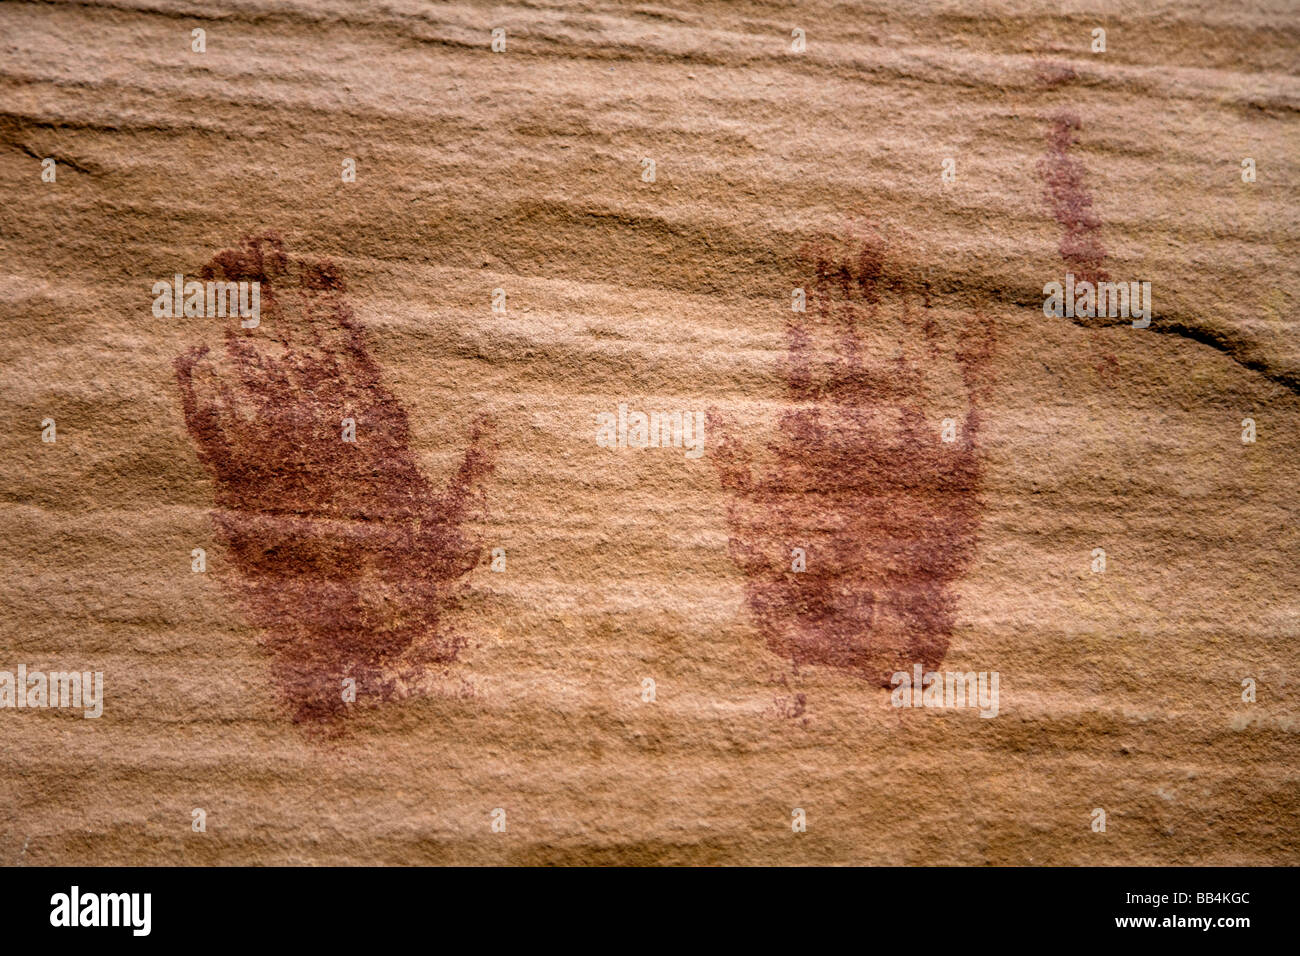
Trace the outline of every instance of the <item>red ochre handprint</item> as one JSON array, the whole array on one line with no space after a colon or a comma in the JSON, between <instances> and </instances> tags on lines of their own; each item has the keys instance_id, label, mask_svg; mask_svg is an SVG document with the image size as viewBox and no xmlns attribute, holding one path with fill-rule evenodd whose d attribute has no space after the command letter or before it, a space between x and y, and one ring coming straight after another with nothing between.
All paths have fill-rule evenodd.
<instances>
[{"instance_id":1,"label":"red ochre handprint","mask_svg":"<svg viewBox=\"0 0 1300 956\"><path fill-rule=\"evenodd\" d=\"M966 572L974 556L980 518L979 405L989 387L993 328L981 313L934 307L926 285L891 270L885 241L871 228L850 226L843 238L815 243L806 253L813 274L805 313L792 312L787 329L789 407L780 415L774 439L757 455L743 447L734 426L713 418L724 439L715 457L723 486L733 493L729 514L731 556L745 573L748 603L770 648L796 664L830 665L888 687L893 672L936 667L948 649L955 611L952 583ZM806 571L795 571L795 548L805 552Z\"/></svg>"},{"instance_id":2,"label":"red ochre handprint","mask_svg":"<svg viewBox=\"0 0 1300 956\"><path fill-rule=\"evenodd\" d=\"M411 450L407 414L381 382L362 330L346 302L340 271L330 262L310 262L286 255L281 241L269 233L217 254L201 274L206 280L261 283L261 325L245 330L237 318L208 320L226 323L221 347L196 347L175 361L185 420L215 489L214 527L235 568L234 594L252 623L263 630L275 681L295 720L332 728L345 709L344 679L354 680L358 704L406 694L430 666L453 660L464 641L439 625L442 611L480 555L461 527L493 467L485 421L476 421L459 468L441 494L419 472ZM343 419L355 421L355 442L343 441Z\"/></svg>"}]
</instances>

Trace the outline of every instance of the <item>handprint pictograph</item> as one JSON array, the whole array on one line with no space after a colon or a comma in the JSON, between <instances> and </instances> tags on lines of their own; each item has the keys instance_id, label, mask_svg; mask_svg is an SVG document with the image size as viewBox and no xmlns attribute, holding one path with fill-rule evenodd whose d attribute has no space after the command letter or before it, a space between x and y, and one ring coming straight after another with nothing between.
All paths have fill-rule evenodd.
<instances>
[{"instance_id":1,"label":"handprint pictograph","mask_svg":"<svg viewBox=\"0 0 1300 956\"><path fill-rule=\"evenodd\" d=\"M343 682L352 679L359 704L399 696L427 667L453 661L464 640L446 631L440 618L481 552L462 527L493 468L487 422L479 419L471 431L468 447L445 490L437 492L420 472L412 452L407 414L384 384L346 299L343 278L336 265L288 256L279 237L267 233L216 255L202 273L204 279L261 283L261 326L245 330L236 319L226 320L221 346L195 348L177 358L175 366L186 424L215 488L214 529L235 568L234 594L251 622L263 630L275 681L296 722L332 730L345 709ZM343 441L343 419L355 422L355 441Z\"/></svg>"},{"instance_id":2,"label":"handprint pictograph","mask_svg":"<svg viewBox=\"0 0 1300 956\"><path fill-rule=\"evenodd\" d=\"M892 268L887 241L869 225L851 225L839 238L816 243L806 251L811 277L806 313L792 313L787 326L788 358L785 368L790 404L780 415L774 438L758 449L748 448L733 426L715 417L714 427L726 436L716 457L722 485L732 493L729 515L731 555L745 575L748 604L770 649L797 664L831 665L887 687L894 671L936 667L948 649L955 611L954 582L967 571L975 553L980 517L980 404L987 399L994 339L992 324L980 312L934 307L927 286ZM953 441L942 440L946 417Z\"/></svg>"}]
</instances>

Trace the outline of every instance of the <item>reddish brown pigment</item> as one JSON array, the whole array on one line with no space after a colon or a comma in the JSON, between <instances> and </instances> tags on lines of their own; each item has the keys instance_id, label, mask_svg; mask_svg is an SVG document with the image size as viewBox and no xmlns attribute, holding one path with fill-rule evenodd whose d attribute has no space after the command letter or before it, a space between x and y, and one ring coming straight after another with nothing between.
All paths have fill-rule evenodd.
<instances>
[{"instance_id":1,"label":"reddish brown pigment","mask_svg":"<svg viewBox=\"0 0 1300 956\"><path fill-rule=\"evenodd\" d=\"M1072 83L1080 77L1072 65L1061 63L1051 62L1039 64L1035 71L1035 78L1039 86L1047 88L1053 88Z\"/></svg>"},{"instance_id":2,"label":"reddish brown pigment","mask_svg":"<svg viewBox=\"0 0 1300 956\"><path fill-rule=\"evenodd\" d=\"M1107 278L1102 269L1106 254L1100 240L1101 222L1092 207L1092 200L1085 186L1085 172L1083 164L1068 154L1075 141L1075 131L1081 128L1081 121L1075 114L1062 112L1054 117L1047 138L1047 152L1039 163L1039 172L1045 183L1045 195L1054 217L1064 228L1058 250L1068 269L1074 273L1077 281L1095 282Z\"/></svg>"},{"instance_id":3,"label":"reddish brown pigment","mask_svg":"<svg viewBox=\"0 0 1300 956\"><path fill-rule=\"evenodd\" d=\"M940 361L936 320L901 278L888 273L885 242L868 233L819 247L810 256L814 274L807 317L794 313L789 329L788 387L794 406L784 413L760 466L729 433L717 455L723 485L736 494L729 510L731 554L746 575L748 602L771 649L795 662L836 666L887 686L894 671L936 666L947 651L954 617L953 582L966 571L973 557L980 517L977 402L986 390L992 343L992 327L978 315L967 322L955 358L969 397L969 409L956 443L943 444L919 408L924 369L903 358L865 363L858 332L877 325L887 309L902 317L906 333L927 344L926 363ZM812 339L834 343L834 359L814 361ZM791 552L799 546L807 551L807 571L792 572Z\"/></svg>"},{"instance_id":4,"label":"reddish brown pigment","mask_svg":"<svg viewBox=\"0 0 1300 956\"><path fill-rule=\"evenodd\" d=\"M215 255L202 277L262 283L261 325L254 329L240 329L238 319L205 319L226 324L224 348L195 348L175 361L186 423L215 487L214 527L237 572L237 597L252 623L264 630L275 680L296 721L331 724L344 710L342 679L355 678L358 703L391 698L407 677L429 664L454 660L461 642L438 626L441 610L480 553L460 528L479 484L493 468L481 425L476 426L456 475L444 493L436 493L415 466L406 414L385 386L344 297L344 282L336 266L287 257L278 238L267 234ZM342 419L356 419L356 443L342 441Z\"/></svg>"}]
</instances>

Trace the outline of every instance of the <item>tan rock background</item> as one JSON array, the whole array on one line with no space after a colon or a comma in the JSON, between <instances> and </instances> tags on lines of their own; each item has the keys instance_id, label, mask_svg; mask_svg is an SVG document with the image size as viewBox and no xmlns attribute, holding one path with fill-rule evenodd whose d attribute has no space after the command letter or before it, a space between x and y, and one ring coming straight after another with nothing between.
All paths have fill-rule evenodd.
<instances>
[{"instance_id":1,"label":"tan rock background","mask_svg":"<svg viewBox=\"0 0 1300 956\"><path fill-rule=\"evenodd\" d=\"M105 716L0 709L0 860L7 864L461 863L1294 864L1300 861L1296 485L1300 470L1300 348L1296 347L1299 23L1295 3L1122 5L990 2L977 4L476 4L130 1L0 6L0 306L4 317L0 665L104 671ZM294 256L334 262L385 387L406 411L417 466L436 488L455 471L477 417L494 422L495 467L468 528L484 555L442 621L468 644L409 696L355 709L328 735L294 723L271 677L265 634L240 607L241 579L213 530L214 487L183 417L173 361L198 343L220 341L212 319L153 319L149 287L269 228ZM1001 715L892 709L889 692L839 668L783 661L761 636L735 560L712 430L705 455L596 448L593 416L616 407L717 410L760 446L788 401L784 381L791 288L810 284L806 249L865 221L887 241L890 276L927 296L945 329L978 313L997 329L989 397L981 409L978 547L953 589L957 612L943 669L1000 672ZM1066 271L1040 168L1055 116L1078 117L1073 144L1110 276L1153 282L1153 328L1043 318L1041 287ZM949 355L933 353L926 423L966 414ZM863 340L869 363L916 348L889 301ZM209 571L190 573L191 548L207 548ZM506 548L507 572L489 571L489 548ZM1107 52L1089 52L1093 27L1107 29ZM57 419L58 443L41 443L44 417ZM807 810L807 833L791 833L793 807ZM1258 182L1241 182L1242 158L1257 160ZM1107 833L1090 831L1093 808L1107 809ZM190 831L194 807L208 811L207 833ZM1104 575L1088 570L1095 547L1108 552ZM341 182L342 158L356 158L357 182ZM45 156L57 158L57 182L40 181ZM191 29L205 29L207 53L190 51ZM1257 443L1241 443L1243 418L1257 421ZM492 28L506 29L507 51L490 51ZM509 293L505 315L489 308L496 287ZM807 51L790 52L793 28L807 31ZM1258 681L1258 702L1241 701L1245 677Z\"/></svg>"}]
</instances>

